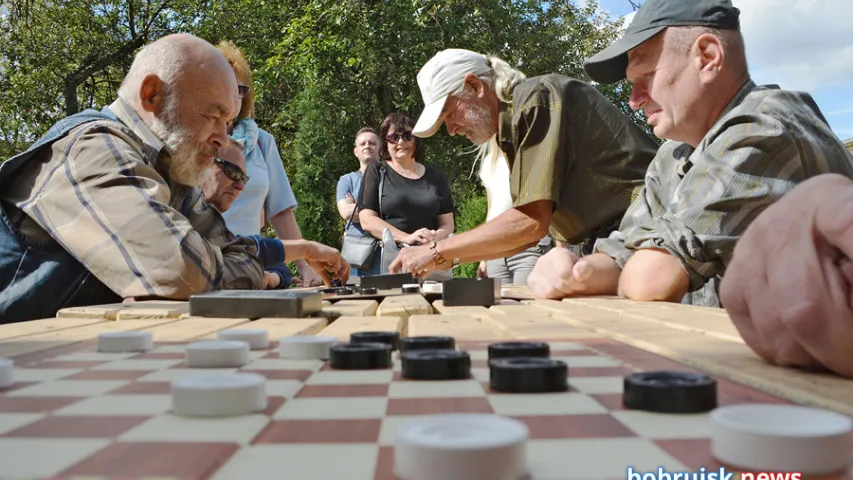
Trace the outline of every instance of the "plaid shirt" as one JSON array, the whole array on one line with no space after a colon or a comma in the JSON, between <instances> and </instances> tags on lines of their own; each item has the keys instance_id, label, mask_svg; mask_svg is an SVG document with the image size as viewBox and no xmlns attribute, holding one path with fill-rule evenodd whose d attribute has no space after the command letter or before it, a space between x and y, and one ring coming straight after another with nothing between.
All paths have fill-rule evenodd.
<instances>
[{"instance_id":1,"label":"plaid shirt","mask_svg":"<svg viewBox=\"0 0 853 480\"><path fill-rule=\"evenodd\" d=\"M11 223L32 242L50 243L55 241L72 254L102 282L122 297L153 297L186 299L192 294L221 289L262 289L264 284L263 270L254 239L236 237L228 230L222 217L204 203L201 189L178 185L168 180L168 155L162 143L127 104L119 99L108 107L122 122L96 121L78 127L43 151L26 165L8 190L0 194Z\"/></svg>"},{"instance_id":2,"label":"plaid shirt","mask_svg":"<svg viewBox=\"0 0 853 480\"><path fill-rule=\"evenodd\" d=\"M719 307L718 287L732 256L735 244L746 228L762 211L807 178L824 173L839 173L853 178L853 158L830 128L814 101L806 94L781 90L776 86L756 86L751 80L742 88L696 149L684 143L667 142L659 150L646 175L644 188L625 214L618 231L597 242L594 251L613 257L622 269L633 252L645 248L663 249L677 258L690 280L690 292L683 301L697 305Z\"/></svg>"}]
</instances>

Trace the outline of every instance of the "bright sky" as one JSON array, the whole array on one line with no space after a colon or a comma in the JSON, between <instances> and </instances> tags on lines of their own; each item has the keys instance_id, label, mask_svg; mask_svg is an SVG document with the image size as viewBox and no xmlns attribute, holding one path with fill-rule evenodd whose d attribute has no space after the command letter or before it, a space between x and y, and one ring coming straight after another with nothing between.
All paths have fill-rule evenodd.
<instances>
[{"instance_id":1,"label":"bright sky","mask_svg":"<svg viewBox=\"0 0 853 480\"><path fill-rule=\"evenodd\" d=\"M752 78L759 84L779 84L782 88L805 91L812 95L836 134L843 140L853 137L853 31L850 23L853 18L853 0L732 0L735 6L741 10L741 26L745 39ZM633 12L629 0L599 0L599 7L614 18Z\"/></svg>"}]
</instances>

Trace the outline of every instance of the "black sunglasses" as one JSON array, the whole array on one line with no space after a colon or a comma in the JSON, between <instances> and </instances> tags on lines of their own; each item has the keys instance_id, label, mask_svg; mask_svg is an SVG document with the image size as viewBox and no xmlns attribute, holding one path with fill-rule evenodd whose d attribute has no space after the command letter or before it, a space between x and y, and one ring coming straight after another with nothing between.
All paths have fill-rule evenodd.
<instances>
[{"instance_id":1,"label":"black sunglasses","mask_svg":"<svg viewBox=\"0 0 853 480\"><path fill-rule=\"evenodd\" d=\"M248 95L249 91L249 85L239 84L238 87L238 93L241 99L246 97Z\"/></svg>"},{"instance_id":2,"label":"black sunglasses","mask_svg":"<svg viewBox=\"0 0 853 480\"><path fill-rule=\"evenodd\" d=\"M217 165L219 165L223 172L231 181L236 182L241 182L244 184L248 183L249 178L246 174L242 172L238 166L234 164L215 156L214 161Z\"/></svg>"},{"instance_id":3,"label":"black sunglasses","mask_svg":"<svg viewBox=\"0 0 853 480\"><path fill-rule=\"evenodd\" d=\"M414 137L411 131L407 131L402 134L395 133L387 135L386 138L387 141L392 144L396 144L401 138L406 142L410 142L413 141Z\"/></svg>"}]
</instances>

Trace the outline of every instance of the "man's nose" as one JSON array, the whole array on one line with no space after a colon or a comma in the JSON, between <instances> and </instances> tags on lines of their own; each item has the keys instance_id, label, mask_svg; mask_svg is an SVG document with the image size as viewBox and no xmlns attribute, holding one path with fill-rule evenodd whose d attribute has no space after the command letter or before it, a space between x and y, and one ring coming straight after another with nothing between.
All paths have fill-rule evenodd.
<instances>
[{"instance_id":1,"label":"man's nose","mask_svg":"<svg viewBox=\"0 0 853 480\"><path fill-rule=\"evenodd\" d=\"M636 111L641 109L644 104L648 102L648 97L646 94L645 89L635 84L632 88L630 97L629 98L629 105L631 109Z\"/></svg>"}]
</instances>

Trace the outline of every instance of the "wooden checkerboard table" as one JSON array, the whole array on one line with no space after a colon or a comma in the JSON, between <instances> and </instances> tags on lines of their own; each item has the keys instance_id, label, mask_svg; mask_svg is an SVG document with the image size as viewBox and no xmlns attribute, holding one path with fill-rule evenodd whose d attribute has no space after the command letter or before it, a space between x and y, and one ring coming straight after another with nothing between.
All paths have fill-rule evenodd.
<instances>
[{"instance_id":1,"label":"wooden checkerboard table","mask_svg":"<svg viewBox=\"0 0 853 480\"><path fill-rule=\"evenodd\" d=\"M584 298L559 301L533 300L520 288L516 296L491 307L444 307L440 299L430 303L422 294L381 294L364 299L325 300L322 313L306 318L205 318L188 316L188 303L154 301L61 310L57 318L0 326L0 356L14 360L14 384L0 391L0 478L121 478L357 480L394 479L394 435L401 422L412 417L450 412L491 413L520 420L529 430L527 457L530 478L538 480L625 479L628 466L637 472L717 470L721 466L711 455L709 414L663 414L627 409L621 404L625 376L638 371L661 370L707 373L718 380L718 404L783 403L814 406L853 416L853 383L833 376L776 368L758 360L744 344L723 311L673 304L633 302L614 298ZM191 370L183 361L186 342L215 338L218 331L236 328L267 329L273 342L268 350L252 351L250 362L238 370L260 373L267 378L268 409L254 414L222 418L188 418L171 413L170 381ZM333 370L325 361L280 359L274 341L294 335L329 335L345 342L358 331L395 331L404 336L450 335L471 356L471 379L446 381L403 380L398 356L392 368L363 371ZM491 391L486 349L492 343L514 340L544 341L550 344L551 356L569 366L569 391L533 395ZM96 337L102 332L144 330L153 333L154 348L144 353L98 353Z\"/></svg>"}]
</instances>

